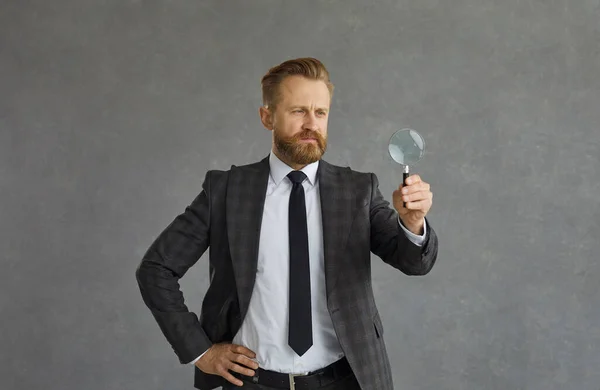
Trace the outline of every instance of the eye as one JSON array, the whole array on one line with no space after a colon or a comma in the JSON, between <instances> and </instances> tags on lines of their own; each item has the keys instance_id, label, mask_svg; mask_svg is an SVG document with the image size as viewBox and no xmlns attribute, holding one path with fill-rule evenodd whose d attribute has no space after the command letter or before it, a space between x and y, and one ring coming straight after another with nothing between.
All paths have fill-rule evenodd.
<instances>
[{"instance_id":1,"label":"eye","mask_svg":"<svg viewBox=\"0 0 600 390\"><path fill-rule=\"evenodd\" d=\"M300 113L304 112L300 109L296 109L291 112L295 113Z\"/></svg>"}]
</instances>

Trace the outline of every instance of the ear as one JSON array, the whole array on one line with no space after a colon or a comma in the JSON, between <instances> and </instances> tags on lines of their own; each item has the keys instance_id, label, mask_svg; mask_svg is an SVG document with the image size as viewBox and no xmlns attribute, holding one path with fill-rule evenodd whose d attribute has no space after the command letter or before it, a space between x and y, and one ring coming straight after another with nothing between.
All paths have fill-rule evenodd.
<instances>
[{"instance_id":1,"label":"ear","mask_svg":"<svg viewBox=\"0 0 600 390\"><path fill-rule=\"evenodd\" d=\"M273 129L273 115L270 109L265 106L261 106L259 109L259 113L263 126L268 130L272 131Z\"/></svg>"}]
</instances>

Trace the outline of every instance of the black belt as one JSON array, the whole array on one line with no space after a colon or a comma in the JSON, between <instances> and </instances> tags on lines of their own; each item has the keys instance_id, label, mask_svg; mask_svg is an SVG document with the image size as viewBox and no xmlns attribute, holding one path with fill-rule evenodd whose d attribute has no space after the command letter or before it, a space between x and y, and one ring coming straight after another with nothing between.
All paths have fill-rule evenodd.
<instances>
[{"instance_id":1,"label":"black belt","mask_svg":"<svg viewBox=\"0 0 600 390\"><path fill-rule=\"evenodd\" d=\"M326 386L351 374L352 370L346 358L345 357L324 368L305 374L288 374L266 370L260 368L255 371L255 376L253 377L243 375L236 372L231 372L233 376L245 381L269 387L296 390L307 390Z\"/></svg>"}]
</instances>

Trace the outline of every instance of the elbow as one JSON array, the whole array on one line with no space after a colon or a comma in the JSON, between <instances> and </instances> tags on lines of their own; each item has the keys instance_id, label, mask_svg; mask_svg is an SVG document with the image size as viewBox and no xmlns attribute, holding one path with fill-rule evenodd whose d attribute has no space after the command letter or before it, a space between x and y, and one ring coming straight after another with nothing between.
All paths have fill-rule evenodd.
<instances>
[{"instance_id":1,"label":"elbow","mask_svg":"<svg viewBox=\"0 0 600 390\"><path fill-rule=\"evenodd\" d=\"M135 277L138 284L139 285L141 284L144 278L145 269L143 260L137 267L135 271Z\"/></svg>"},{"instance_id":2,"label":"elbow","mask_svg":"<svg viewBox=\"0 0 600 390\"><path fill-rule=\"evenodd\" d=\"M148 282L150 278L150 268L147 263L143 260L142 260L135 270L135 278L137 283L139 287L142 292L145 290L148 285Z\"/></svg>"},{"instance_id":3,"label":"elbow","mask_svg":"<svg viewBox=\"0 0 600 390\"><path fill-rule=\"evenodd\" d=\"M401 271L407 275L412 276L423 276L429 274L431 270L433 267L433 263L421 262L417 263L419 264L413 264L401 268Z\"/></svg>"},{"instance_id":4,"label":"elbow","mask_svg":"<svg viewBox=\"0 0 600 390\"><path fill-rule=\"evenodd\" d=\"M138 285L142 291L155 284L156 284L157 280L161 278L163 271L162 267L150 258L145 256L142 260L137 267L135 271L135 277Z\"/></svg>"},{"instance_id":5,"label":"elbow","mask_svg":"<svg viewBox=\"0 0 600 390\"><path fill-rule=\"evenodd\" d=\"M430 252L430 251L426 249L421 256L419 261L418 266L414 267L414 271L413 275L419 276L423 276L429 274L433 267L436 262L437 256L437 251Z\"/></svg>"},{"instance_id":6,"label":"elbow","mask_svg":"<svg viewBox=\"0 0 600 390\"><path fill-rule=\"evenodd\" d=\"M411 276L423 276L429 274L433 267L436 261L437 257L437 250L431 250L431 247L425 247L417 253L413 253L407 257L409 261L400 262L400 270L404 273Z\"/></svg>"},{"instance_id":7,"label":"elbow","mask_svg":"<svg viewBox=\"0 0 600 390\"><path fill-rule=\"evenodd\" d=\"M135 272L135 276L137 281L139 285L146 285L151 282L155 282L160 279L166 279L173 274L168 273L162 265L155 262L149 259L145 259L141 261L137 268Z\"/></svg>"}]
</instances>

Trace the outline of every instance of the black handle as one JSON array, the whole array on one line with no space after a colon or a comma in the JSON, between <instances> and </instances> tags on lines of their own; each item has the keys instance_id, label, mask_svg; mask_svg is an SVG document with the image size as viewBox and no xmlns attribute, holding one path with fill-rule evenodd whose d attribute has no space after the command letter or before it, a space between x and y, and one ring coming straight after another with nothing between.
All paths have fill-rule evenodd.
<instances>
[{"instance_id":1,"label":"black handle","mask_svg":"<svg viewBox=\"0 0 600 390\"><path fill-rule=\"evenodd\" d=\"M409 172L403 172L403 188L406 184L407 186L406 180L409 176ZM403 202L403 207L406 207L406 202Z\"/></svg>"}]
</instances>

